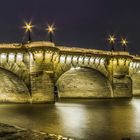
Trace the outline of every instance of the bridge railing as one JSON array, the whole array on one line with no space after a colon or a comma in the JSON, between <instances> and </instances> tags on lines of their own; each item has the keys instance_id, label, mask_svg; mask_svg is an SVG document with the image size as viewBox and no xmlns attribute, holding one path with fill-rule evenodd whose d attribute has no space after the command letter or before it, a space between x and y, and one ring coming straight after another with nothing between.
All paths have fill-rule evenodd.
<instances>
[{"instance_id":1,"label":"bridge railing","mask_svg":"<svg viewBox=\"0 0 140 140\"><path fill-rule=\"evenodd\" d=\"M12 44L8 43L10 44L2 43L4 44L0 44L0 49L7 48L5 49L17 48L21 48L21 44L15 43L10 43Z\"/></svg>"},{"instance_id":2,"label":"bridge railing","mask_svg":"<svg viewBox=\"0 0 140 140\"><path fill-rule=\"evenodd\" d=\"M115 52L100 50L92 49L88 49L73 47L59 46L56 47L60 49L60 51L69 52L76 52L80 53L81 51L81 53L96 54L112 55L124 55L129 56L130 55L129 52L125 52L119 51Z\"/></svg>"}]
</instances>

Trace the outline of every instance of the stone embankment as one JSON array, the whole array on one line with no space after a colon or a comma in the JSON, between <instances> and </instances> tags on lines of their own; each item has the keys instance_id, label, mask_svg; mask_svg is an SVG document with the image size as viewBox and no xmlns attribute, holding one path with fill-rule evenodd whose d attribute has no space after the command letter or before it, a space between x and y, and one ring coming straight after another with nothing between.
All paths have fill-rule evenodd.
<instances>
[{"instance_id":1,"label":"stone embankment","mask_svg":"<svg viewBox=\"0 0 140 140\"><path fill-rule=\"evenodd\" d=\"M78 139L68 137L64 137L60 135L50 134L49 134L42 132L34 131L27 129L22 128L15 126L8 125L6 124L0 123L0 140L76 140Z\"/></svg>"}]
</instances>

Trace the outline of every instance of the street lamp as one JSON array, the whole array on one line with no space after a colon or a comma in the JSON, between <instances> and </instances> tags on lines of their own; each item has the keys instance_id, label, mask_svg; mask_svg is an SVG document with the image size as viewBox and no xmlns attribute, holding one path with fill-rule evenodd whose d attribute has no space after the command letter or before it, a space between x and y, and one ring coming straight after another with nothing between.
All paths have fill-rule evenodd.
<instances>
[{"instance_id":1,"label":"street lamp","mask_svg":"<svg viewBox=\"0 0 140 140\"><path fill-rule=\"evenodd\" d=\"M120 42L122 46L124 49L125 52L126 50L126 48L128 44L128 42L126 38L122 38Z\"/></svg>"},{"instance_id":2,"label":"street lamp","mask_svg":"<svg viewBox=\"0 0 140 140\"><path fill-rule=\"evenodd\" d=\"M111 78L112 88L112 92L111 96L113 97L114 93L114 67L113 66L114 62L114 58L113 54L114 50L114 45L116 40L115 35L110 35L109 34L108 41L111 46L111 52L112 50L111 57L111 67L112 65L111 69L111 73L112 77Z\"/></svg>"},{"instance_id":3,"label":"street lamp","mask_svg":"<svg viewBox=\"0 0 140 140\"><path fill-rule=\"evenodd\" d=\"M114 51L114 45L116 40L115 35L109 35L108 39L109 43L111 46L111 51Z\"/></svg>"},{"instance_id":4,"label":"street lamp","mask_svg":"<svg viewBox=\"0 0 140 140\"><path fill-rule=\"evenodd\" d=\"M29 23L25 22L25 26L22 27L27 30L24 31L27 32L28 32L28 42L31 42L31 36L32 28L35 26L31 24L33 23L30 21Z\"/></svg>"},{"instance_id":5,"label":"street lamp","mask_svg":"<svg viewBox=\"0 0 140 140\"><path fill-rule=\"evenodd\" d=\"M48 25L46 29L48 31L49 37L49 41L52 42L53 42L53 36L55 29L54 25L52 24L53 25Z\"/></svg>"}]
</instances>

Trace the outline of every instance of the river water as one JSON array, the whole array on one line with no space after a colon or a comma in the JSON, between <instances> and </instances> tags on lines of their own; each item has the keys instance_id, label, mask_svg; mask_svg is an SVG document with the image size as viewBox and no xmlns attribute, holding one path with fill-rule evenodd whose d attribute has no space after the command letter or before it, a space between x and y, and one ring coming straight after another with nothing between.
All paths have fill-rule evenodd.
<instances>
[{"instance_id":1,"label":"river water","mask_svg":"<svg viewBox=\"0 0 140 140\"><path fill-rule=\"evenodd\" d=\"M9 124L13 125L17 125L21 127L24 127L36 130L43 131L50 133L61 134L61 135L75 137L83 139L94 140L120 140L124 137L129 137L133 140L140 140L140 98L135 98L131 99L105 99L83 100L62 100L54 105L52 104L0 104L0 122Z\"/></svg>"}]
</instances>

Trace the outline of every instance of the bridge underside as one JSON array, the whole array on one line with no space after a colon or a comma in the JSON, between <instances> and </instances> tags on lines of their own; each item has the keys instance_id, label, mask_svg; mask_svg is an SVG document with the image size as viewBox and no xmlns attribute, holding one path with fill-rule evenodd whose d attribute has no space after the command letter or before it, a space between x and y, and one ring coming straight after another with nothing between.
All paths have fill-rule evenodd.
<instances>
[{"instance_id":1,"label":"bridge underside","mask_svg":"<svg viewBox=\"0 0 140 140\"><path fill-rule=\"evenodd\" d=\"M111 85L107 78L102 74L98 71L93 69L87 68L74 68L76 69L71 69L65 73L59 78L57 82L58 92L60 98L106 98L111 97L112 90Z\"/></svg>"},{"instance_id":2,"label":"bridge underside","mask_svg":"<svg viewBox=\"0 0 140 140\"><path fill-rule=\"evenodd\" d=\"M22 103L29 102L29 98L30 98L28 89L27 88L23 81L19 79L16 75L8 71L1 68L0 69L0 102L7 102Z\"/></svg>"}]
</instances>

